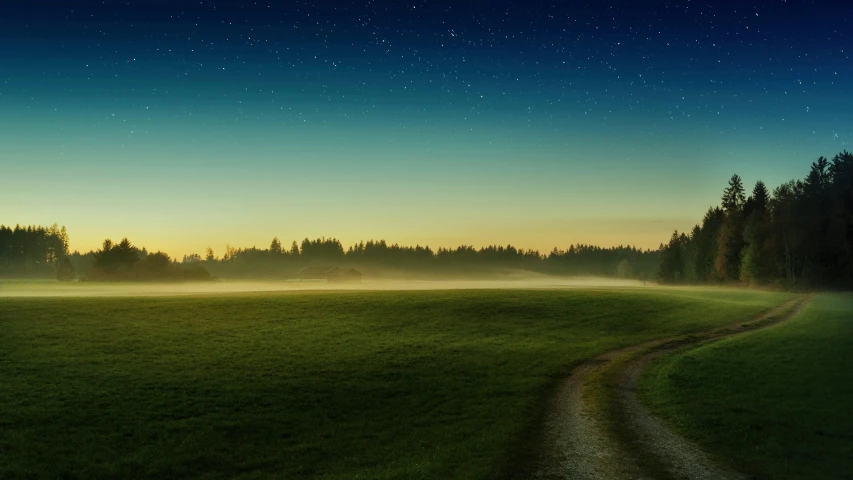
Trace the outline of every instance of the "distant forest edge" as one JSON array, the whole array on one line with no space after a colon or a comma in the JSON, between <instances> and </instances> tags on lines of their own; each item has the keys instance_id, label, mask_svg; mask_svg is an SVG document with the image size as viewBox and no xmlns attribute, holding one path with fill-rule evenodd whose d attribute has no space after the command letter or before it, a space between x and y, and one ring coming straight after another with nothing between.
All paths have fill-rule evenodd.
<instances>
[{"instance_id":1,"label":"distant forest edge","mask_svg":"<svg viewBox=\"0 0 853 480\"><path fill-rule=\"evenodd\" d=\"M269 248L234 248L228 245L220 258L209 246L203 257L199 254L186 255L179 261L161 252L151 253L144 248L137 248L126 238L117 244L107 239L100 250L83 253L69 253L67 229L55 225L51 227L0 227L0 277L44 277L56 275L59 280L79 279L96 281L203 280L213 277L244 279L294 279L303 267L320 265L357 268L370 278L434 277L439 278L467 276L487 277L514 271L526 271L558 275L582 275L645 279L653 279L658 272L659 252L628 247L603 248L586 245L572 245L566 250L555 249L545 256L534 250L524 250L511 246L492 246L476 249L470 245L433 250L428 247L389 245L385 240L360 242L345 249L340 241L334 238L305 239L299 244L292 242L290 248L284 248L278 238L273 238Z\"/></svg>"},{"instance_id":2,"label":"distant forest edge","mask_svg":"<svg viewBox=\"0 0 853 480\"><path fill-rule=\"evenodd\" d=\"M806 179L789 181L769 192L764 183L758 180L748 198L740 176L733 175L723 193L721 205L709 208L701 222L688 233L673 232L669 242L652 251L625 246L606 248L588 245L573 245L564 251L556 248L547 254L509 246L438 248L402 246L381 241L360 242L345 249L336 238L306 239L287 248L275 237L267 249L227 247L220 258L209 247L204 255L191 254L178 261L161 252L151 253L125 239L116 244L107 239L98 251L70 253L66 227L0 227L0 277L36 277L55 276L61 280L81 279L106 281L125 280L202 280L216 277L252 279L293 279L302 267L321 265L356 268L373 278L480 276L486 277L514 270L556 275L582 275L657 280L668 283L769 285L784 288L817 287L846 288L853 286L853 154L843 151L830 160L822 156L812 164Z\"/></svg>"}]
</instances>

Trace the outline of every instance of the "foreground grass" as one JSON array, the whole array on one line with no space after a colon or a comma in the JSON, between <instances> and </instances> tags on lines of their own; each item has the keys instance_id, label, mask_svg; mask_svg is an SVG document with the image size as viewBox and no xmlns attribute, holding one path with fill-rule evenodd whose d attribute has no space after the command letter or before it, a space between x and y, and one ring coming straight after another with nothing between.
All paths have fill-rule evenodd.
<instances>
[{"instance_id":1,"label":"foreground grass","mask_svg":"<svg viewBox=\"0 0 853 480\"><path fill-rule=\"evenodd\" d=\"M770 329L715 343L663 359L648 370L640 382L640 396L655 412L668 420L673 426L737 468L758 478L790 479L809 478L834 479L853 478L853 370L853 295L826 295L815 298L799 317Z\"/></svg>"},{"instance_id":2,"label":"foreground grass","mask_svg":"<svg viewBox=\"0 0 853 480\"><path fill-rule=\"evenodd\" d=\"M786 295L719 290L636 290L349 292L301 293L177 297L0 299L0 478L322 478L329 479L436 478L492 478L501 474L526 431L537 421L550 387L577 362L603 352L658 337L704 329L742 319L782 301Z\"/></svg>"}]
</instances>

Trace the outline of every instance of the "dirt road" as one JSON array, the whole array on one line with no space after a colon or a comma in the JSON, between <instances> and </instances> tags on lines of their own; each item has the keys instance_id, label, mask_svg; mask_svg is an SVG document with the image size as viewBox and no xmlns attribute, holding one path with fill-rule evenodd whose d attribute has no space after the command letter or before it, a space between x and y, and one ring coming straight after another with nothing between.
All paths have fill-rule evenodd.
<instances>
[{"instance_id":1,"label":"dirt road","mask_svg":"<svg viewBox=\"0 0 853 480\"><path fill-rule=\"evenodd\" d=\"M704 479L727 480L746 479L744 475L726 469L695 445L673 432L659 419L651 415L638 401L636 391L637 381L644 367L654 359L680 349L695 347L716 340L772 326L796 316L809 299L800 296L753 319L685 337L661 339L607 353L577 367L560 385L547 414L538 454L519 472L523 478L584 480L591 479Z\"/></svg>"}]
</instances>

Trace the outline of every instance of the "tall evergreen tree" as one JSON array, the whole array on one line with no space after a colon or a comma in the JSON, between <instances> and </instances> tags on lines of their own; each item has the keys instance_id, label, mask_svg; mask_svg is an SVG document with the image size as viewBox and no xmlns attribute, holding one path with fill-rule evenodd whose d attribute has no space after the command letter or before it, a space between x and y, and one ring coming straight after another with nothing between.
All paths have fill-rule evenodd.
<instances>
[{"instance_id":1,"label":"tall evergreen tree","mask_svg":"<svg viewBox=\"0 0 853 480\"><path fill-rule=\"evenodd\" d=\"M803 192L804 196L799 206L799 215L810 233L803 237L803 248L804 262L802 275L808 283L816 283L827 277L829 272L833 268L830 264L828 239L830 223L829 173L828 168L829 164L827 159L822 156L812 164L809 172L803 183Z\"/></svg>"},{"instance_id":2,"label":"tall evergreen tree","mask_svg":"<svg viewBox=\"0 0 853 480\"><path fill-rule=\"evenodd\" d=\"M278 238L276 237L275 236L271 242L270 249L269 249L271 253L276 254L281 254L282 252L282 245Z\"/></svg>"},{"instance_id":3,"label":"tall evergreen tree","mask_svg":"<svg viewBox=\"0 0 853 480\"><path fill-rule=\"evenodd\" d=\"M745 191L740 177L735 173L730 179L722 197L722 206L727 213L732 213L739 212L745 202Z\"/></svg>"},{"instance_id":4,"label":"tall evergreen tree","mask_svg":"<svg viewBox=\"0 0 853 480\"><path fill-rule=\"evenodd\" d=\"M740 269L740 279L745 282L753 284L764 282L771 273L771 269L769 265L771 259L768 250L767 239L769 228L769 212L768 207L769 195L764 183L759 180L756 184L750 197L747 202L750 208L744 209L748 212L744 227L743 234L744 245L742 251Z\"/></svg>"},{"instance_id":5,"label":"tall evergreen tree","mask_svg":"<svg viewBox=\"0 0 853 480\"><path fill-rule=\"evenodd\" d=\"M718 278L724 281L738 280L740 276L740 269L741 251L743 247L743 219L742 210L745 203L744 190L741 178L735 173L730 179L722 197L722 205L725 212L724 220L719 232L717 247L717 255L715 261L715 270Z\"/></svg>"},{"instance_id":6,"label":"tall evergreen tree","mask_svg":"<svg viewBox=\"0 0 853 480\"><path fill-rule=\"evenodd\" d=\"M662 247L661 260L661 264L659 274L660 281L664 283L676 283L682 281L683 277L684 263L683 252L684 240L687 238L683 235L679 235L677 231L674 231L668 244Z\"/></svg>"},{"instance_id":7,"label":"tall evergreen tree","mask_svg":"<svg viewBox=\"0 0 853 480\"><path fill-rule=\"evenodd\" d=\"M833 271L838 283L850 285L853 281L853 154L844 151L834 157L829 167L829 175L831 179L829 211L829 227L827 233L827 243L828 253L834 267Z\"/></svg>"}]
</instances>

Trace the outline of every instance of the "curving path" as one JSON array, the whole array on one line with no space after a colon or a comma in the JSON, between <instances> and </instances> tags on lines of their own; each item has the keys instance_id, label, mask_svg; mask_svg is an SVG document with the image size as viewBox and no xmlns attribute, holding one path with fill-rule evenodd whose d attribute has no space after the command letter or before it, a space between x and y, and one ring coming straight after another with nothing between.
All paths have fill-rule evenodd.
<instances>
[{"instance_id":1,"label":"curving path","mask_svg":"<svg viewBox=\"0 0 853 480\"><path fill-rule=\"evenodd\" d=\"M808 301L809 297L800 297L785 303L751 320L684 337L657 340L607 353L579 366L560 384L546 417L542 444L537 457L526 470L525 477L541 479L609 480L654 478L736 480L748 478L738 473L726 470L695 445L667 428L662 421L652 415L638 401L636 391L637 381L644 367L653 360L677 349L695 347L708 342L772 326L794 317ZM609 408L603 408L589 397L608 398Z\"/></svg>"}]
</instances>

